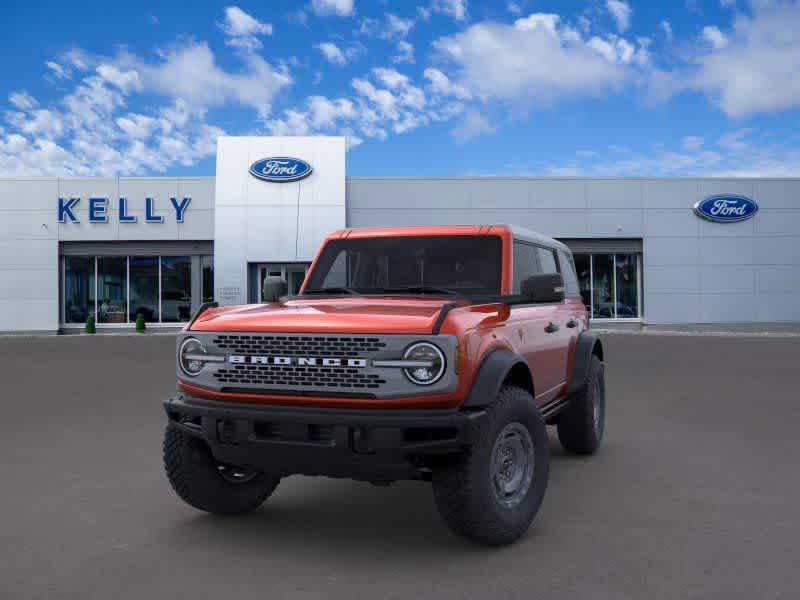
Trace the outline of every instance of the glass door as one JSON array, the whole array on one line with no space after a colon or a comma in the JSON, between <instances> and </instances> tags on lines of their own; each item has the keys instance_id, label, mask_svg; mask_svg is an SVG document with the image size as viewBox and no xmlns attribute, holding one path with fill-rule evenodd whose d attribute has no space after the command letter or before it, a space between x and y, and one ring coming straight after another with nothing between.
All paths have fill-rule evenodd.
<instances>
[{"instance_id":1,"label":"glass door","mask_svg":"<svg viewBox=\"0 0 800 600\"><path fill-rule=\"evenodd\" d=\"M269 264L259 266L258 273L258 296L259 302L265 302L262 293L264 279L268 276L275 276L280 277L286 281L289 295L294 295L298 294L306 274L307 270L310 265L307 263L292 263L288 264Z\"/></svg>"}]
</instances>

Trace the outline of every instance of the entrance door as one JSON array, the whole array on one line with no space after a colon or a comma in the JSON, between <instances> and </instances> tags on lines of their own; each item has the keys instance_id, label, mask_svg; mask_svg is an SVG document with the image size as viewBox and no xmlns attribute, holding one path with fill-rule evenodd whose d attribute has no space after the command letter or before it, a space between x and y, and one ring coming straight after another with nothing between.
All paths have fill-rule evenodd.
<instances>
[{"instance_id":1,"label":"entrance door","mask_svg":"<svg viewBox=\"0 0 800 600\"><path fill-rule=\"evenodd\" d=\"M298 294L306 274L307 270L310 265L307 263L290 263L288 264L268 264L259 266L258 289L258 296L259 302L264 302L262 292L264 279L268 276L277 276L287 281L288 295L294 295Z\"/></svg>"}]
</instances>

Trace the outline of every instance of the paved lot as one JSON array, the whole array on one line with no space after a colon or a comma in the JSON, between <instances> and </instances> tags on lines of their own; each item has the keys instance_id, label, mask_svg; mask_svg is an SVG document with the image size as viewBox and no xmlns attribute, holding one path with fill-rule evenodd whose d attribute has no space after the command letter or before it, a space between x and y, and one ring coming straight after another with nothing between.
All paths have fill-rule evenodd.
<instances>
[{"instance_id":1,"label":"paved lot","mask_svg":"<svg viewBox=\"0 0 800 600\"><path fill-rule=\"evenodd\" d=\"M275 496L254 516L232 521L200 514L179 502L162 475L160 448L163 422L160 400L173 389L173 337L167 336L74 338L0 339L0 449L0 598L136 599L169 597L266 598L332 597L341 598L493 597L498 598L796 598L800 583L800 473L798 457L800 339L779 339L607 336L609 418L605 446L590 459L565 456L553 437L550 487L534 527L516 546L487 550L453 537L440 522L427 484L408 482L382 489L355 482L293 477L282 482Z\"/></svg>"}]
</instances>

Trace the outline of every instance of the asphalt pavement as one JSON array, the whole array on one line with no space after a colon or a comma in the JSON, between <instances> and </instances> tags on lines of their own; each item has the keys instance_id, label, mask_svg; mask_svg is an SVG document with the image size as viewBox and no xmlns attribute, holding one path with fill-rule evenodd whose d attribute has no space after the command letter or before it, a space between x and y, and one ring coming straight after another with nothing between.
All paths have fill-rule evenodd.
<instances>
[{"instance_id":1,"label":"asphalt pavement","mask_svg":"<svg viewBox=\"0 0 800 600\"><path fill-rule=\"evenodd\" d=\"M798 463L800 339L717 337L605 336L607 363L607 425L605 442L597 456L586 458L565 455L552 432L550 481L544 504L532 528L517 544L496 550L480 547L452 535L438 518L429 484L408 481L383 488L344 480L294 477L282 481L274 496L252 516L230 520L199 513L178 500L162 473L161 444L165 420L160 402L174 390L174 337L166 335L0 339L0 598L150 599L161 598L517 598L645 599L706 598L742 599L797 598L800 585L800 469Z\"/></svg>"}]
</instances>

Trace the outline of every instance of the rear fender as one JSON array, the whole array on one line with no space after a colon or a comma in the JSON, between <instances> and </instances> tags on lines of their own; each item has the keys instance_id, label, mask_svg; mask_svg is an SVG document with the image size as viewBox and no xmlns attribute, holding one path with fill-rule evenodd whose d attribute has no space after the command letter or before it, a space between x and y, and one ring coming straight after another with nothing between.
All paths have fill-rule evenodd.
<instances>
[{"instance_id":1,"label":"rear fender","mask_svg":"<svg viewBox=\"0 0 800 600\"><path fill-rule=\"evenodd\" d=\"M602 362L604 359L604 355L602 343L597 334L589 330L585 330L580 335L576 344L572 376L569 389L569 394L572 395L580 392L585 386L592 356L596 355Z\"/></svg>"}]
</instances>

